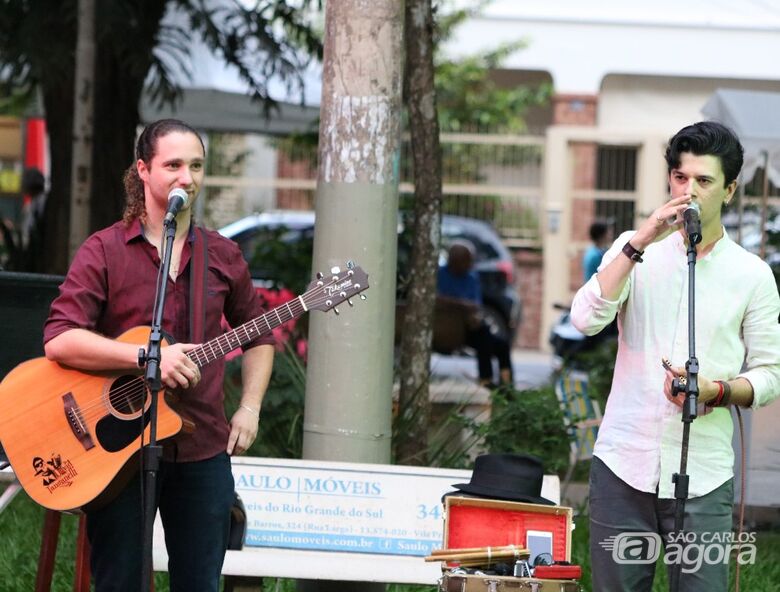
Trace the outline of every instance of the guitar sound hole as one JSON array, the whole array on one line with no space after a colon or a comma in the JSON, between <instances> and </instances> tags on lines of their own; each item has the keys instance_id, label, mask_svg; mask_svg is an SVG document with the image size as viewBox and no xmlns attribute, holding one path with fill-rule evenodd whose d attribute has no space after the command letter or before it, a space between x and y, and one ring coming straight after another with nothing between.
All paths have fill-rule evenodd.
<instances>
[{"instance_id":1,"label":"guitar sound hole","mask_svg":"<svg viewBox=\"0 0 780 592\"><path fill-rule=\"evenodd\" d=\"M109 405L113 413L123 416L137 417L148 402L147 392L142 378L130 375L126 375L118 378L114 381L108 393L109 399Z\"/></svg>"}]
</instances>

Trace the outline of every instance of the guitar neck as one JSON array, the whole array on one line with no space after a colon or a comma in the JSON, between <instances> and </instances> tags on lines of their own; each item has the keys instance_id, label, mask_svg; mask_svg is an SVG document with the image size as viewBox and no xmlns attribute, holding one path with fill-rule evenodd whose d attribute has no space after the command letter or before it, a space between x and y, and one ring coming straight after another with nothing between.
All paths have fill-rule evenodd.
<instances>
[{"instance_id":1,"label":"guitar neck","mask_svg":"<svg viewBox=\"0 0 780 592\"><path fill-rule=\"evenodd\" d=\"M225 356L232 351L270 332L275 328L302 315L309 310L327 311L335 308L339 303L347 301L352 305L350 297L360 293L368 288L368 275L360 268L351 265L343 272L336 268L331 269L331 278L325 278L320 274L308 286L306 292L258 317L187 352L188 357L200 367Z\"/></svg>"},{"instance_id":2,"label":"guitar neck","mask_svg":"<svg viewBox=\"0 0 780 592\"><path fill-rule=\"evenodd\" d=\"M272 332L273 329L301 316L307 311L302 298L299 296L273 309L266 313L187 352L187 356L200 367L223 357L232 351L252 341L257 338Z\"/></svg>"}]
</instances>

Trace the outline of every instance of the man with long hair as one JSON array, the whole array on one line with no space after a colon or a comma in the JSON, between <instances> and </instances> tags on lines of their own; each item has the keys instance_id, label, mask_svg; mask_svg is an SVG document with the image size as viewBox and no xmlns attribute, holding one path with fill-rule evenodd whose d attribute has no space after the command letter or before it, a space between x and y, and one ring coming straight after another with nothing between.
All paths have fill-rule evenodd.
<instances>
[{"instance_id":1,"label":"man with long hair","mask_svg":"<svg viewBox=\"0 0 780 592\"><path fill-rule=\"evenodd\" d=\"M272 337L262 337L245 346L242 361L242 397L238 409L228 422L224 414L222 384L225 361L217 360L201 368L186 354L195 347L191 314L194 300L189 289L194 282L205 283L203 340L211 340L221 334L222 315L235 327L262 314L246 264L236 244L194 224L192 208L204 179L205 149L199 134L184 122L167 118L147 125L136 143L136 159L125 174L126 204L123 220L90 236L77 252L44 328L45 353L49 359L87 371L111 370L138 374L138 345L113 339L134 327L150 324L162 254L165 217L170 193L177 188L187 193L186 203L176 216L177 228L173 244L162 329L182 341L162 348L159 368L164 388L179 391L177 410L195 423L195 432L163 440L163 458L158 477L158 501L169 559L170 587L173 592L217 592L227 543L234 492L230 455L246 452L257 435L260 406L271 374L273 355ZM91 566L97 592L137 592L141 589L143 516L138 474L105 507L87 512L87 531L91 546ZM199 268L195 251L206 248Z\"/></svg>"}]
</instances>

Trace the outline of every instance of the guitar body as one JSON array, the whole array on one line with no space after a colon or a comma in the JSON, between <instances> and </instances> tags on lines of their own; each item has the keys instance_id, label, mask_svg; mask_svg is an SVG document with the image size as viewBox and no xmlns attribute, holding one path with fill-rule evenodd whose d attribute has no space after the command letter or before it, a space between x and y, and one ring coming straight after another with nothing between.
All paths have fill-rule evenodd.
<instances>
[{"instance_id":1,"label":"guitar body","mask_svg":"<svg viewBox=\"0 0 780 592\"><path fill-rule=\"evenodd\" d=\"M136 464L128 462L139 453L142 415L149 416L150 397L140 374L78 371L41 357L19 364L0 384L0 441L22 487L40 505L53 510L76 511L99 506L112 496L116 488L132 475ZM158 397L157 441L176 435L182 429L183 419L166 404L165 397ZM145 346L148 341L149 327L137 327L121 335L117 340ZM149 442L148 425L144 434L144 444Z\"/></svg>"}]
</instances>

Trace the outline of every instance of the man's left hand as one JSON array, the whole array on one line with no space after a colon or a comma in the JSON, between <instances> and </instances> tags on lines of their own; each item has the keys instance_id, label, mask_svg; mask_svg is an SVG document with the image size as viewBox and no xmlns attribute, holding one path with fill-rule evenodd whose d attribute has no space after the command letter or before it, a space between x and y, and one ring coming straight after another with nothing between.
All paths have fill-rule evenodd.
<instances>
[{"instance_id":1,"label":"man's left hand","mask_svg":"<svg viewBox=\"0 0 780 592\"><path fill-rule=\"evenodd\" d=\"M231 430L226 450L229 455L239 455L245 453L252 444L257 436L259 416L246 406L241 405L233 415L230 422Z\"/></svg>"},{"instance_id":2,"label":"man's left hand","mask_svg":"<svg viewBox=\"0 0 780 592\"><path fill-rule=\"evenodd\" d=\"M664 391L667 400L681 408L685 402L686 392L681 392L676 395L672 394L672 382L675 378L686 377L688 373L684 367L673 367L670 369L665 370ZM698 402L703 403L713 400L717 397L718 388L715 383L699 374L698 377L698 387L699 389Z\"/></svg>"}]
</instances>

